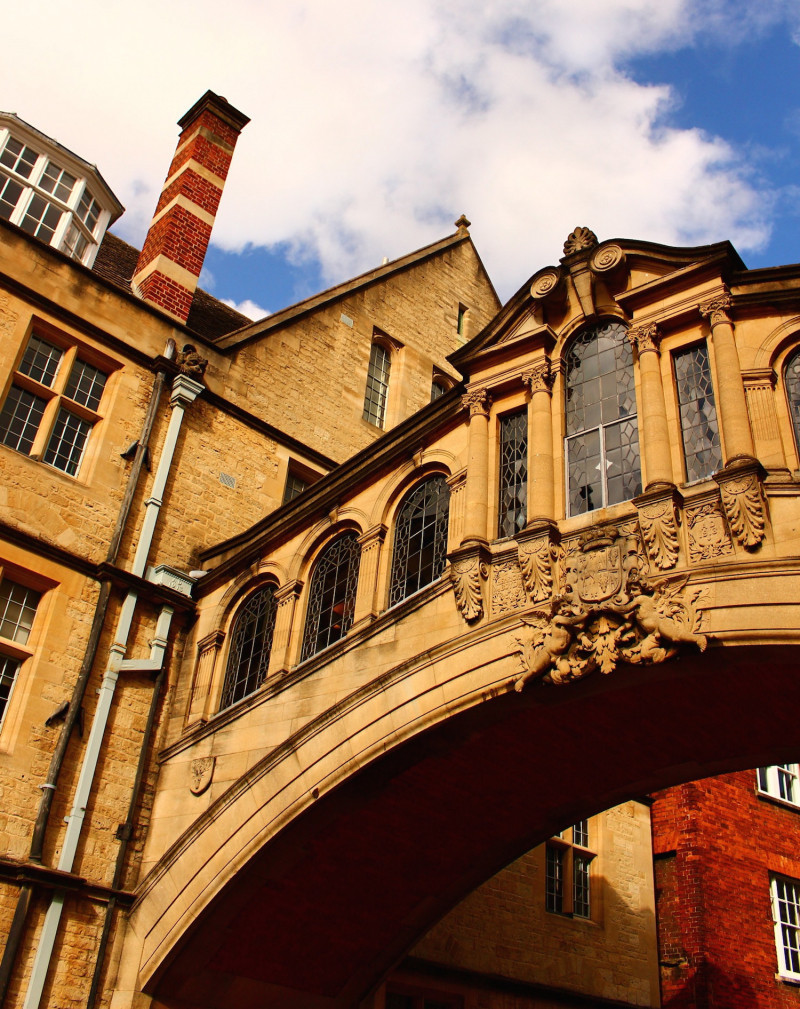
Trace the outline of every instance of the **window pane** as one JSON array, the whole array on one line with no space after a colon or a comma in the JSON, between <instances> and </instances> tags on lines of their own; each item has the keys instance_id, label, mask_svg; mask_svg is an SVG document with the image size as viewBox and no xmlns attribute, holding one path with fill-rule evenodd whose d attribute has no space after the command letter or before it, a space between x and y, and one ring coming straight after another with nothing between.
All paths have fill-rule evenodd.
<instances>
[{"instance_id":1,"label":"window pane","mask_svg":"<svg viewBox=\"0 0 800 1009\"><path fill-rule=\"evenodd\" d=\"M23 190L23 186L14 180L8 178L0 172L0 219L9 220L16 207Z\"/></svg>"},{"instance_id":2,"label":"window pane","mask_svg":"<svg viewBox=\"0 0 800 1009\"><path fill-rule=\"evenodd\" d=\"M384 422L388 389L390 366L390 353L381 345L373 342L371 350L364 405L363 418L378 427L382 427Z\"/></svg>"},{"instance_id":3,"label":"window pane","mask_svg":"<svg viewBox=\"0 0 800 1009\"><path fill-rule=\"evenodd\" d=\"M91 430L91 424L62 408L59 412L44 457L45 462L72 476L77 475L88 436Z\"/></svg>"},{"instance_id":4,"label":"window pane","mask_svg":"<svg viewBox=\"0 0 800 1009\"><path fill-rule=\"evenodd\" d=\"M546 910L555 913L561 913L563 909L563 854L562 850L554 847L546 846L545 902Z\"/></svg>"},{"instance_id":5,"label":"window pane","mask_svg":"<svg viewBox=\"0 0 800 1009\"><path fill-rule=\"evenodd\" d=\"M76 178L51 162L48 162L39 184L42 189L63 201L67 201L75 184Z\"/></svg>"},{"instance_id":6,"label":"window pane","mask_svg":"<svg viewBox=\"0 0 800 1009\"><path fill-rule=\"evenodd\" d=\"M360 559L360 547L355 533L346 533L326 548L319 557L312 575L301 662L310 657L322 649L344 637L352 624Z\"/></svg>"},{"instance_id":7,"label":"window pane","mask_svg":"<svg viewBox=\"0 0 800 1009\"><path fill-rule=\"evenodd\" d=\"M430 401L434 402L444 394L445 390L444 386L435 380L432 380Z\"/></svg>"},{"instance_id":8,"label":"window pane","mask_svg":"<svg viewBox=\"0 0 800 1009\"><path fill-rule=\"evenodd\" d=\"M573 844L585 847L589 846L588 820L580 820L573 827Z\"/></svg>"},{"instance_id":9,"label":"window pane","mask_svg":"<svg viewBox=\"0 0 800 1009\"><path fill-rule=\"evenodd\" d=\"M590 918L590 858L585 855L575 853L573 857L573 914L578 917Z\"/></svg>"},{"instance_id":10,"label":"window pane","mask_svg":"<svg viewBox=\"0 0 800 1009\"><path fill-rule=\"evenodd\" d=\"M680 412L687 480L692 481L706 478L721 466L722 460L717 417L707 347L705 343L674 355L674 362Z\"/></svg>"},{"instance_id":11,"label":"window pane","mask_svg":"<svg viewBox=\"0 0 800 1009\"><path fill-rule=\"evenodd\" d=\"M39 195L34 195L21 223L21 227L29 233L49 243L62 216L62 211Z\"/></svg>"},{"instance_id":12,"label":"window pane","mask_svg":"<svg viewBox=\"0 0 800 1009\"><path fill-rule=\"evenodd\" d=\"M800 975L800 884L789 879L774 878L773 883L774 912L776 921L776 941L780 971L793 975Z\"/></svg>"},{"instance_id":13,"label":"window pane","mask_svg":"<svg viewBox=\"0 0 800 1009\"><path fill-rule=\"evenodd\" d=\"M276 611L273 587L269 586L255 593L247 602L237 618L232 638L221 708L225 708L257 690L262 684L266 676L270 658Z\"/></svg>"},{"instance_id":14,"label":"window pane","mask_svg":"<svg viewBox=\"0 0 800 1009\"><path fill-rule=\"evenodd\" d=\"M290 472L288 474L282 503L285 504L297 497L306 490L309 485L307 481L305 481L294 473Z\"/></svg>"},{"instance_id":15,"label":"window pane","mask_svg":"<svg viewBox=\"0 0 800 1009\"><path fill-rule=\"evenodd\" d=\"M785 375L785 382L797 447L800 451L800 351L796 351L787 364Z\"/></svg>"},{"instance_id":16,"label":"window pane","mask_svg":"<svg viewBox=\"0 0 800 1009\"><path fill-rule=\"evenodd\" d=\"M0 414L0 439L2 443L20 452L29 455L43 416L46 403L43 399L13 385Z\"/></svg>"},{"instance_id":17,"label":"window pane","mask_svg":"<svg viewBox=\"0 0 800 1009\"><path fill-rule=\"evenodd\" d=\"M527 479L528 475L527 410L522 411L501 419L500 430L500 463L499 486L498 536L512 536L527 524Z\"/></svg>"},{"instance_id":18,"label":"window pane","mask_svg":"<svg viewBox=\"0 0 800 1009\"><path fill-rule=\"evenodd\" d=\"M53 385L63 354L62 350L34 335L30 338L18 371L49 387Z\"/></svg>"},{"instance_id":19,"label":"window pane","mask_svg":"<svg viewBox=\"0 0 800 1009\"><path fill-rule=\"evenodd\" d=\"M0 163L11 169L27 179L30 175L38 157L35 151L10 137L0 157Z\"/></svg>"},{"instance_id":20,"label":"window pane","mask_svg":"<svg viewBox=\"0 0 800 1009\"><path fill-rule=\"evenodd\" d=\"M88 190L85 190L81 198L78 209L78 216L93 235L100 213L100 206Z\"/></svg>"},{"instance_id":21,"label":"window pane","mask_svg":"<svg viewBox=\"0 0 800 1009\"><path fill-rule=\"evenodd\" d=\"M19 660L4 656L0 656L0 725L2 723L16 680L21 664Z\"/></svg>"},{"instance_id":22,"label":"window pane","mask_svg":"<svg viewBox=\"0 0 800 1009\"><path fill-rule=\"evenodd\" d=\"M447 535L449 511L449 488L444 476L435 476L418 485L408 496L398 512L395 528L389 606L394 605L441 576L446 565Z\"/></svg>"},{"instance_id":23,"label":"window pane","mask_svg":"<svg viewBox=\"0 0 800 1009\"><path fill-rule=\"evenodd\" d=\"M4 578L0 583L0 636L7 638L23 645L27 643L37 607L40 600L41 594Z\"/></svg>"},{"instance_id":24,"label":"window pane","mask_svg":"<svg viewBox=\"0 0 800 1009\"><path fill-rule=\"evenodd\" d=\"M99 405L107 378L106 374L83 361L77 360L73 366L65 390L65 395L76 402L95 411Z\"/></svg>"}]
</instances>

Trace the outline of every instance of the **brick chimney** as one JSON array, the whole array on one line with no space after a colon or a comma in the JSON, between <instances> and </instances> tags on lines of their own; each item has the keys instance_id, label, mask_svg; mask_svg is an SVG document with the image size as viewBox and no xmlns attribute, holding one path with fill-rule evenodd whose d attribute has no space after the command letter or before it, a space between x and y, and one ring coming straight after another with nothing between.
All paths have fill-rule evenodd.
<instances>
[{"instance_id":1,"label":"brick chimney","mask_svg":"<svg viewBox=\"0 0 800 1009\"><path fill-rule=\"evenodd\" d=\"M132 279L133 290L144 300L156 305L182 323L187 320L237 139L249 119L218 95L208 90L178 122L182 132Z\"/></svg>"}]
</instances>

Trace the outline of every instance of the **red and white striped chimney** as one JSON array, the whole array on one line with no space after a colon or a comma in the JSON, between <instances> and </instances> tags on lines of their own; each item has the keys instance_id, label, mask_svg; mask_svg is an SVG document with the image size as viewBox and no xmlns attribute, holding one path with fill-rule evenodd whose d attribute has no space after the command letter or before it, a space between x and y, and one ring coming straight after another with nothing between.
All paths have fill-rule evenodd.
<instances>
[{"instance_id":1,"label":"red and white striped chimney","mask_svg":"<svg viewBox=\"0 0 800 1009\"><path fill-rule=\"evenodd\" d=\"M133 290L145 300L157 306L181 322L186 322L208 246L212 229L237 139L241 131L250 120L221 97L209 91L177 122L182 132L132 279Z\"/></svg>"}]
</instances>

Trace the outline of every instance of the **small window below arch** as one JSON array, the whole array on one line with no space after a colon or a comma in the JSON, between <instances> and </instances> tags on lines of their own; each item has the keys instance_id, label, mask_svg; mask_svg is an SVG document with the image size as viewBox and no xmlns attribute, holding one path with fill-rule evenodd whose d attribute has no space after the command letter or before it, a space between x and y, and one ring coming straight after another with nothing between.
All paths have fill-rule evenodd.
<instances>
[{"instance_id":1,"label":"small window below arch","mask_svg":"<svg viewBox=\"0 0 800 1009\"><path fill-rule=\"evenodd\" d=\"M395 527L389 605L394 605L441 576L446 565L447 539L450 491L444 476L438 475L429 478L415 487L407 497L399 510Z\"/></svg>"},{"instance_id":2,"label":"small window below arch","mask_svg":"<svg viewBox=\"0 0 800 1009\"><path fill-rule=\"evenodd\" d=\"M796 445L800 452L800 349L796 349L788 360L785 371L785 382Z\"/></svg>"},{"instance_id":3,"label":"small window below arch","mask_svg":"<svg viewBox=\"0 0 800 1009\"><path fill-rule=\"evenodd\" d=\"M225 709L257 690L265 680L268 669L275 623L276 607L273 586L267 586L252 594L236 617L231 643L220 708Z\"/></svg>"},{"instance_id":4,"label":"small window below arch","mask_svg":"<svg viewBox=\"0 0 800 1009\"><path fill-rule=\"evenodd\" d=\"M302 662L344 637L352 626L360 561L360 548L357 535L348 531L325 548L316 562L310 584L309 598L301 660Z\"/></svg>"},{"instance_id":5,"label":"small window below arch","mask_svg":"<svg viewBox=\"0 0 800 1009\"><path fill-rule=\"evenodd\" d=\"M606 320L582 332L570 346L566 359L566 450L568 515L577 515L630 499L641 492L638 428L632 353L625 326L616 320Z\"/></svg>"}]
</instances>

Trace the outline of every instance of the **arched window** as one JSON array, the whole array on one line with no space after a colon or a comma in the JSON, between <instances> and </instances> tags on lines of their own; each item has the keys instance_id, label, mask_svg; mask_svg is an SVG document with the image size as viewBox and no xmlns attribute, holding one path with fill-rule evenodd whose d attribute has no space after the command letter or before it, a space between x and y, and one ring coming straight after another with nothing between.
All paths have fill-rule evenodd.
<instances>
[{"instance_id":1,"label":"arched window","mask_svg":"<svg viewBox=\"0 0 800 1009\"><path fill-rule=\"evenodd\" d=\"M276 606L273 586L266 586L251 595L236 617L231 643L220 709L228 707L257 690L263 683L268 669L275 623Z\"/></svg>"},{"instance_id":2,"label":"arched window","mask_svg":"<svg viewBox=\"0 0 800 1009\"><path fill-rule=\"evenodd\" d=\"M352 625L360 560L360 548L357 535L353 532L347 532L331 543L324 549L317 561L311 579L308 608L301 659L303 661L343 637Z\"/></svg>"},{"instance_id":3,"label":"arched window","mask_svg":"<svg viewBox=\"0 0 800 1009\"><path fill-rule=\"evenodd\" d=\"M788 359L785 371L785 381L791 417L797 446L800 452L800 349L798 349Z\"/></svg>"},{"instance_id":4,"label":"arched window","mask_svg":"<svg viewBox=\"0 0 800 1009\"><path fill-rule=\"evenodd\" d=\"M425 480L414 488L407 497L399 510L395 527L389 605L394 605L439 577L446 567L447 535L450 493L445 477L438 475Z\"/></svg>"},{"instance_id":5,"label":"arched window","mask_svg":"<svg viewBox=\"0 0 800 1009\"><path fill-rule=\"evenodd\" d=\"M640 460L632 352L624 324L608 319L582 332L570 346L566 359L566 451L568 514L575 515L627 500L641 492Z\"/></svg>"}]
</instances>

